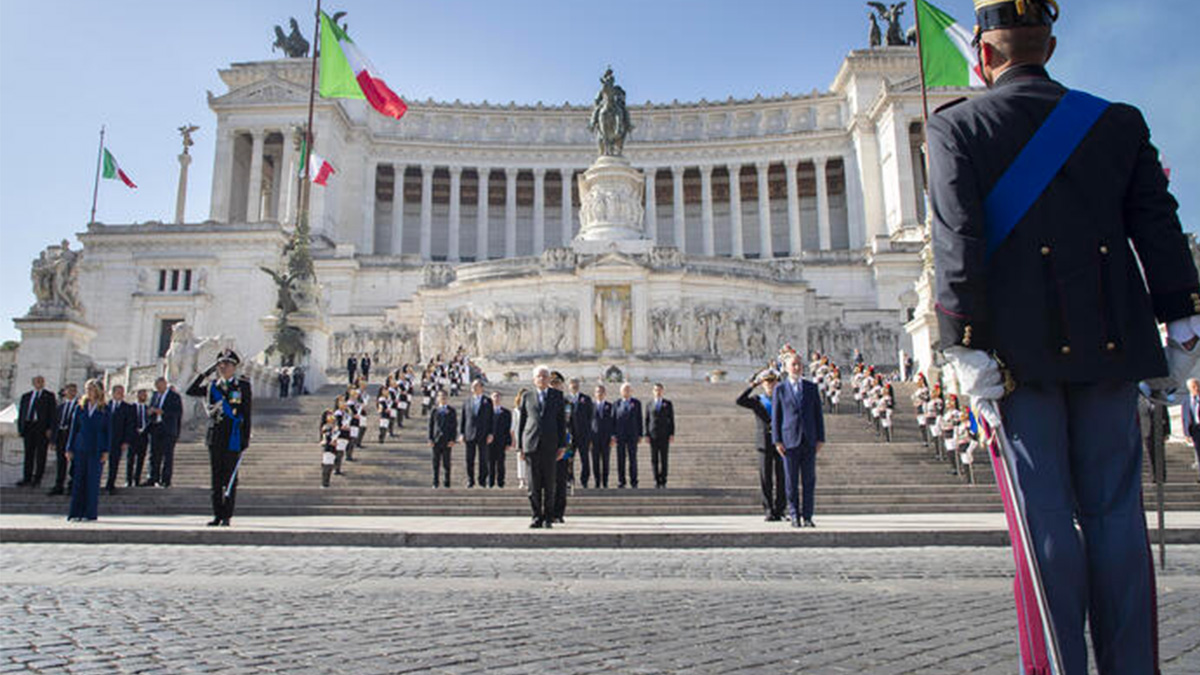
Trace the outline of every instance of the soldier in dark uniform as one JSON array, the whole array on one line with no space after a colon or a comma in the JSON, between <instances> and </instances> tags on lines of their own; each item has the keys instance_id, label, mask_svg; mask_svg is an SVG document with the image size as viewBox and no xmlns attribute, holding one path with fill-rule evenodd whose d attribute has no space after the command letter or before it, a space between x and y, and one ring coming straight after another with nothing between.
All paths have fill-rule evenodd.
<instances>
[{"instance_id":1,"label":"soldier in dark uniform","mask_svg":"<svg viewBox=\"0 0 1200 675\"><path fill-rule=\"evenodd\" d=\"M211 495L214 517L208 526L229 526L235 507L237 480L235 472L250 440L251 428L252 394L249 380L235 374L241 358L231 349L224 349L213 365L196 377L187 390L188 396L203 397L210 417L206 438L211 464ZM206 383L215 373L218 377Z\"/></svg>"},{"instance_id":2,"label":"soldier in dark uniform","mask_svg":"<svg viewBox=\"0 0 1200 675\"><path fill-rule=\"evenodd\" d=\"M1137 422L1137 382L1146 379L1155 390L1170 391L1195 364L1200 285L1164 174L1141 113L1133 107L1100 101L1051 80L1044 66L1057 46L1051 30L1059 9L1053 0L976 0L979 63L992 91L980 98L944 107L928 121L933 243L940 345L965 394L997 403L1044 586L1066 673L1087 673L1085 621L1090 627L1099 674L1157 673L1154 580L1141 497L1141 451ZM1165 357L1158 323L1167 323L1171 338Z\"/></svg>"}]
</instances>

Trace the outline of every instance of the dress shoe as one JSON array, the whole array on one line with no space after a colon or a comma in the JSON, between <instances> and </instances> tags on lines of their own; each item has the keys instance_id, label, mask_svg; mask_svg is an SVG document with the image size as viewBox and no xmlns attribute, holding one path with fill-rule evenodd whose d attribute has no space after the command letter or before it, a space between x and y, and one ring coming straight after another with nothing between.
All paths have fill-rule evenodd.
<instances>
[{"instance_id":1,"label":"dress shoe","mask_svg":"<svg viewBox=\"0 0 1200 675\"><path fill-rule=\"evenodd\" d=\"M49 496L64 495L64 489L60 487L55 487L48 491L47 494Z\"/></svg>"},{"instance_id":2,"label":"dress shoe","mask_svg":"<svg viewBox=\"0 0 1200 675\"><path fill-rule=\"evenodd\" d=\"M764 516L764 521L767 522L771 522L775 520L775 516L769 514Z\"/></svg>"},{"instance_id":3,"label":"dress shoe","mask_svg":"<svg viewBox=\"0 0 1200 675\"><path fill-rule=\"evenodd\" d=\"M20 480L22 481L18 481L15 485L17 487L24 487L30 485L30 481L24 480Z\"/></svg>"},{"instance_id":4,"label":"dress shoe","mask_svg":"<svg viewBox=\"0 0 1200 675\"><path fill-rule=\"evenodd\" d=\"M801 521L799 517L794 517L790 520L792 528L798 528L802 527Z\"/></svg>"},{"instance_id":5,"label":"dress shoe","mask_svg":"<svg viewBox=\"0 0 1200 675\"><path fill-rule=\"evenodd\" d=\"M152 481L146 481L148 482L141 483L138 487L145 488L151 488L156 486L156 482Z\"/></svg>"},{"instance_id":6,"label":"dress shoe","mask_svg":"<svg viewBox=\"0 0 1200 675\"><path fill-rule=\"evenodd\" d=\"M218 518L214 518L214 519L210 521L205 525L208 527L215 527L220 525L222 521Z\"/></svg>"},{"instance_id":7,"label":"dress shoe","mask_svg":"<svg viewBox=\"0 0 1200 675\"><path fill-rule=\"evenodd\" d=\"M550 521L545 521L543 524L543 529L552 529L554 524Z\"/></svg>"},{"instance_id":8,"label":"dress shoe","mask_svg":"<svg viewBox=\"0 0 1200 675\"><path fill-rule=\"evenodd\" d=\"M230 524L230 519L227 518L220 521L220 526L223 527L229 527L231 523Z\"/></svg>"},{"instance_id":9,"label":"dress shoe","mask_svg":"<svg viewBox=\"0 0 1200 675\"><path fill-rule=\"evenodd\" d=\"M543 525L543 521L536 519L530 523L529 528L532 529L541 529Z\"/></svg>"},{"instance_id":10,"label":"dress shoe","mask_svg":"<svg viewBox=\"0 0 1200 675\"><path fill-rule=\"evenodd\" d=\"M814 528L816 527L814 523L811 519L804 519L803 524L804 527L809 528Z\"/></svg>"},{"instance_id":11,"label":"dress shoe","mask_svg":"<svg viewBox=\"0 0 1200 675\"><path fill-rule=\"evenodd\" d=\"M558 523L563 524L565 523L564 518L560 516L554 519L554 522Z\"/></svg>"}]
</instances>

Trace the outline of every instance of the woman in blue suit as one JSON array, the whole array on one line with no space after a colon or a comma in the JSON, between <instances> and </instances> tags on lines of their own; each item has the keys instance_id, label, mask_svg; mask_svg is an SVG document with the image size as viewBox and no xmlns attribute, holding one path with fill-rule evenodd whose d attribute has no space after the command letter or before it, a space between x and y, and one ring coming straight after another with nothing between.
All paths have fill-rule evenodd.
<instances>
[{"instance_id":1,"label":"woman in blue suit","mask_svg":"<svg viewBox=\"0 0 1200 675\"><path fill-rule=\"evenodd\" d=\"M67 456L72 461L73 480L68 520L97 520L97 515L101 476L104 464L107 460L110 446L110 421L103 388L96 379L88 380L85 386L86 393L79 405L70 433Z\"/></svg>"}]
</instances>

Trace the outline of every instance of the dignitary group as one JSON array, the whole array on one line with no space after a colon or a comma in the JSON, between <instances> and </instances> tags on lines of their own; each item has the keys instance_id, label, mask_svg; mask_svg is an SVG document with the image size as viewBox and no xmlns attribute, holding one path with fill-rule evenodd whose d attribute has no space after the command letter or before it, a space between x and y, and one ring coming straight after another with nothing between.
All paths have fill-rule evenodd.
<instances>
[{"instance_id":1,"label":"dignitary group","mask_svg":"<svg viewBox=\"0 0 1200 675\"><path fill-rule=\"evenodd\" d=\"M161 377L156 380L153 391L137 390L134 401L127 401L124 386L116 385L106 394L101 380L89 379L81 391L76 383L69 383L56 393L46 390L44 377L38 376L32 379L33 388L19 400L17 427L25 448L22 480L16 485L31 488L41 487L51 448L55 459L54 483L48 495L70 495L69 519L74 520L95 520L101 485L108 494L115 494L119 487L171 487L174 463L174 450L179 434L183 408L180 394ZM120 479L122 458L125 462L124 479Z\"/></svg>"}]
</instances>

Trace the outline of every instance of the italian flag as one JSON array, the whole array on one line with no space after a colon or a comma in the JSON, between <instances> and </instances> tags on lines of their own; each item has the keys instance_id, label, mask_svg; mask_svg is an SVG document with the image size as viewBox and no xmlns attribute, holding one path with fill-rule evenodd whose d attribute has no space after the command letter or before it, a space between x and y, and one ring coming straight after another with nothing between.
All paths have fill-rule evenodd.
<instances>
[{"instance_id":1,"label":"italian flag","mask_svg":"<svg viewBox=\"0 0 1200 675\"><path fill-rule=\"evenodd\" d=\"M326 160L315 153L309 154L309 177L312 182L319 185L326 186L328 178L336 172L332 165Z\"/></svg>"},{"instance_id":2,"label":"italian flag","mask_svg":"<svg viewBox=\"0 0 1200 675\"><path fill-rule=\"evenodd\" d=\"M103 149L102 172L102 178L109 179L120 180L130 188L136 188L137 186L121 168L113 155L112 155L107 148Z\"/></svg>"},{"instance_id":3,"label":"italian flag","mask_svg":"<svg viewBox=\"0 0 1200 675\"><path fill-rule=\"evenodd\" d=\"M320 73L319 92L323 98L350 98L367 100L374 109L385 116L400 119L407 110L407 106L401 98L391 90L379 75L377 70L349 37L343 29L338 26L322 11L320 17L321 28L319 61Z\"/></svg>"},{"instance_id":4,"label":"italian flag","mask_svg":"<svg viewBox=\"0 0 1200 675\"><path fill-rule=\"evenodd\" d=\"M972 45L972 34L949 15L924 0L916 0L917 18L920 28L920 50L927 87L985 87L976 52Z\"/></svg>"}]
</instances>

